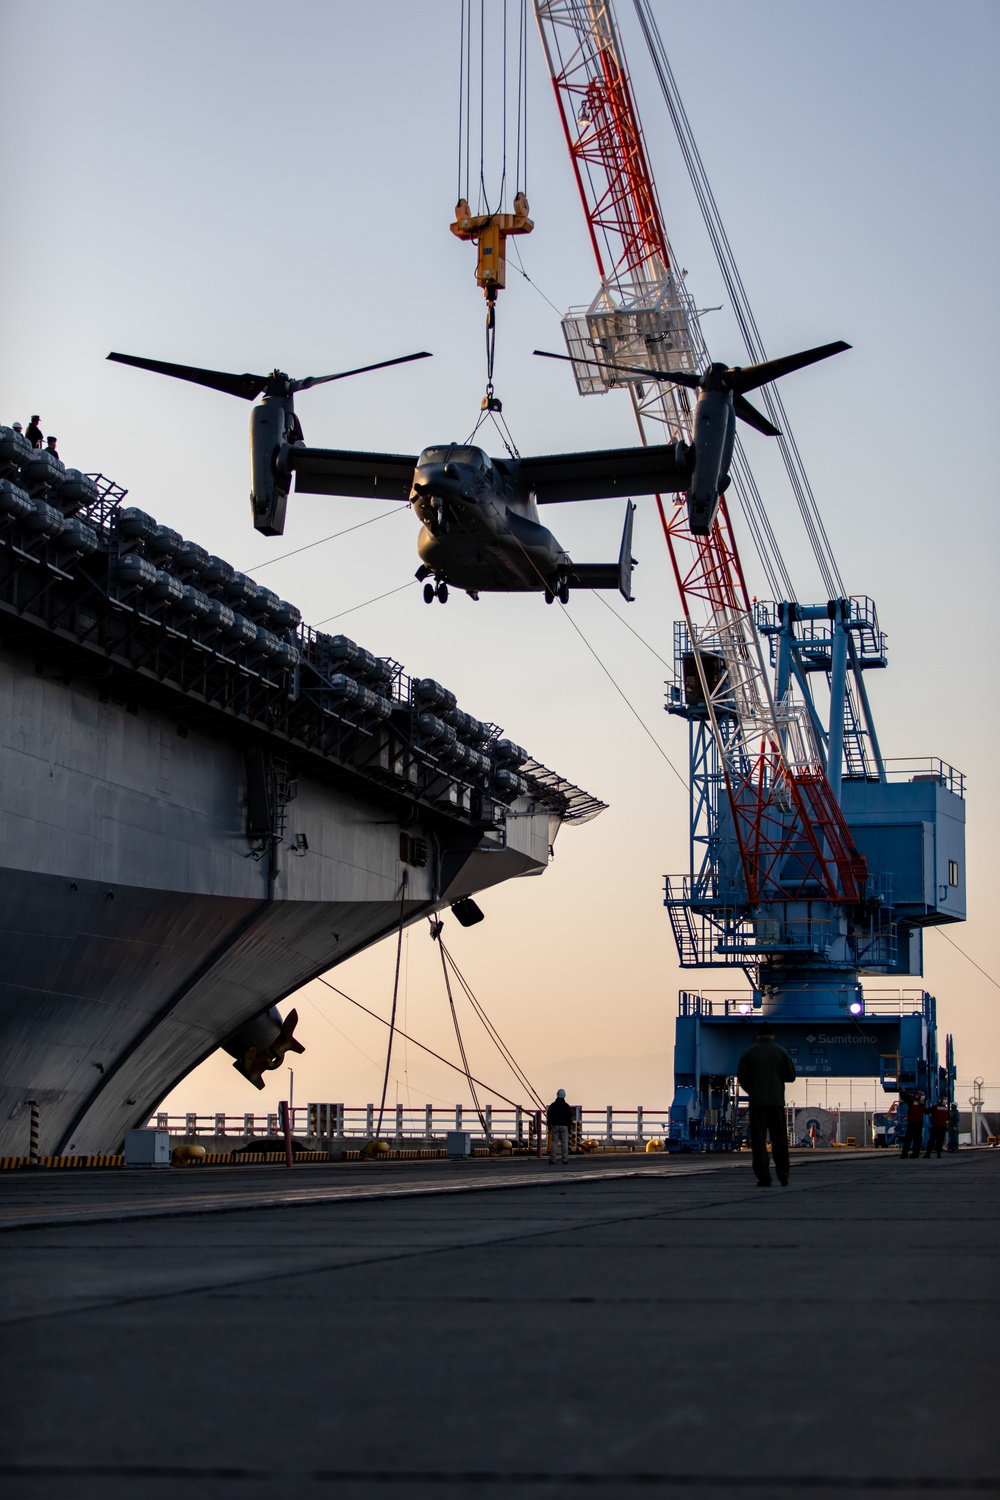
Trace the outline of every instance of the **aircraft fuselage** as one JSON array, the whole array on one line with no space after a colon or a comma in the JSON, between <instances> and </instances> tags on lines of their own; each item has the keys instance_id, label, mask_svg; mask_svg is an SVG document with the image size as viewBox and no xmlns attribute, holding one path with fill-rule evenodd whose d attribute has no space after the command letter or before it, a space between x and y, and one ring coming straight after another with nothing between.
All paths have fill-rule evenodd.
<instances>
[{"instance_id":1,"label":"aircraft fuselage","mask_svg":"<svg viewBox=\"0 0 1000 1500\"><path fill-rule=\"evenodd\" d=\"M483 591L555 591L571 566L570 558L551 532L541 523L533 494L519 477L517 460L493 460L479 447L442 445L423 450L415 468L409 503L423 525L416 544L424 569L440 580L472 593Z\"/></svg>"}]
</instances>

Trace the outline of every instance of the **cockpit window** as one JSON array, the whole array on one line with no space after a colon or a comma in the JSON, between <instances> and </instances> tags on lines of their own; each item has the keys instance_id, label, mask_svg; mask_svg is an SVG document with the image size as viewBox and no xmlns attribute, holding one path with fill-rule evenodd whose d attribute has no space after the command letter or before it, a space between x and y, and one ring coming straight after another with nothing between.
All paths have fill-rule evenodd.
<instances>
[{"instance_id":1,"label":"cockpit window","mask_svg":"<svg viewBox=\"0 0 1000 1500\"><path fill-rule=\"evenodd\" d=\"M490 471L491 461L486 453L478 447L455 444L451 445L430 447L422 451L418 459L418 467L449 462L470 465L485 473Z\"/></svg>"}]
</instances>

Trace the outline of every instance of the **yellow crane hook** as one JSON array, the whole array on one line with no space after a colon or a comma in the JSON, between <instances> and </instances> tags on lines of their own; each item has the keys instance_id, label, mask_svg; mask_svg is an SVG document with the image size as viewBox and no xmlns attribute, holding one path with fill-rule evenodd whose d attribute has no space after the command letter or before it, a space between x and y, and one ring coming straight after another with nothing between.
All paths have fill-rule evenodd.
<instances>
[{"instance_id":1,"label":"yellow crane hook","mask_svg":"<svg viewBox=\"0 0 1000 1500\"><path fill-rule=\"evenodd\" d=\"M461 239L474 241L478 246L477 283L483 290L488 303L494 304L498 291L506 286L506 236L530 233L534 226L533 221L528 217L529 205L523 192L519 192L514 199L514 213L502 214L473 215L467 200L461 199L455 208L456 219L450 226L451 232Z\"/></svg>"}]
</instances>

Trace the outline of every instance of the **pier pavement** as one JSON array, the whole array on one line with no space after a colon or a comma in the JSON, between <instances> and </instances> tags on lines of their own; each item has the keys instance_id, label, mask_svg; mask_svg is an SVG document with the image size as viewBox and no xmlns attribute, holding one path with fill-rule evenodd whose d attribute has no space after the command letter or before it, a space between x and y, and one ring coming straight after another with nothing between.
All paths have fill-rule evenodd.
<instances>
[{"instance_id":1,"label":"pier pavement","mask_svg":"<svg viewBox=\"0 0 1000 1500\"><path fill-rule=\"evenodd\" d=\"M534 1160L74 1174L5 1174L0 1186L3 1447L0 1480L10 1500L239 1500L512 1497L522 1500L660 1495L667 1500L833 1500L876 1492L907 1498L1000 1494L995 1392L1000 1152L981 1149L934 1161L901 1162L894 1152L816 1152L795 1158L790 1188L756 1189L747 1158L577 1158L564 1170Z\"/></svg>"}]
</instances>

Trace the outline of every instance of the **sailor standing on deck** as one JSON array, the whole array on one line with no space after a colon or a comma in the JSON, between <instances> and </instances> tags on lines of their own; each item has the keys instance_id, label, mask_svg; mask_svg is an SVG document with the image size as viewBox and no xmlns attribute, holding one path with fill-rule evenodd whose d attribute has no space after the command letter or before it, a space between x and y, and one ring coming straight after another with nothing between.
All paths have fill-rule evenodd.
<instances>
[{"instance_id":1,"label":"sailor standing on deck","mask_svg":"<svg viewBox=\"0 0 1000 1500\"><path fill-rule=\"evenodd\" d=\"M922 1090L910 1091L900 1089L900 1099L907 1107L905 1133L902 1145L901 1159L920 1159L923 1142L924 1123L926 1108L926 1096Z\"/></svg>"},{"instance_id":2,"label":"sailor standing on deck","mask_svg":"<svg viewBox=\"0 0 1000 1500\"><path fill-rule=\"evenodd\" d=\"M796 1079L794 1064L788 1052L776 1043L773 1028L763 1024L758 1031L758 1041L743 1053L738 1063L737 1074L738 1083L749 1098L749 1121L753 1168L759 1187L771 1187L770 1164L767 1148L767 1137L771 1142L771 1153L779 1183L788 1186L789 1160L785 1108L785 1084Z\"/></svg>"},{"instance_id":3,"label":"sailor standing on deck","mask_svg":"<svg viewBox=\"0 0 1000 1500\"><path fill-rule=\"evenodd\" d=\"M557 1164L557 1157L563 1165L568 1163L569 1129L573 1119L573 1108L567 1103L565 1089L559 1089L556 1098L547 1108L546 1118L550 1133L551 1144L550 1155L550 1164Z\"/></svg>"},{"instance_id":4,"label":"sailor standing on deck","mask_svg":"<svg viewBox=\"0 0 1000 1500\"><path fill-rule=\"evenodd\" d=\"M930 1111L930 1131L924 1159L929 1159L934 1151L940 1160L947 1132L950 1113L950 1106L947 1098L942 1098L933 1105Z\"/></svg>"}]
</instances>

